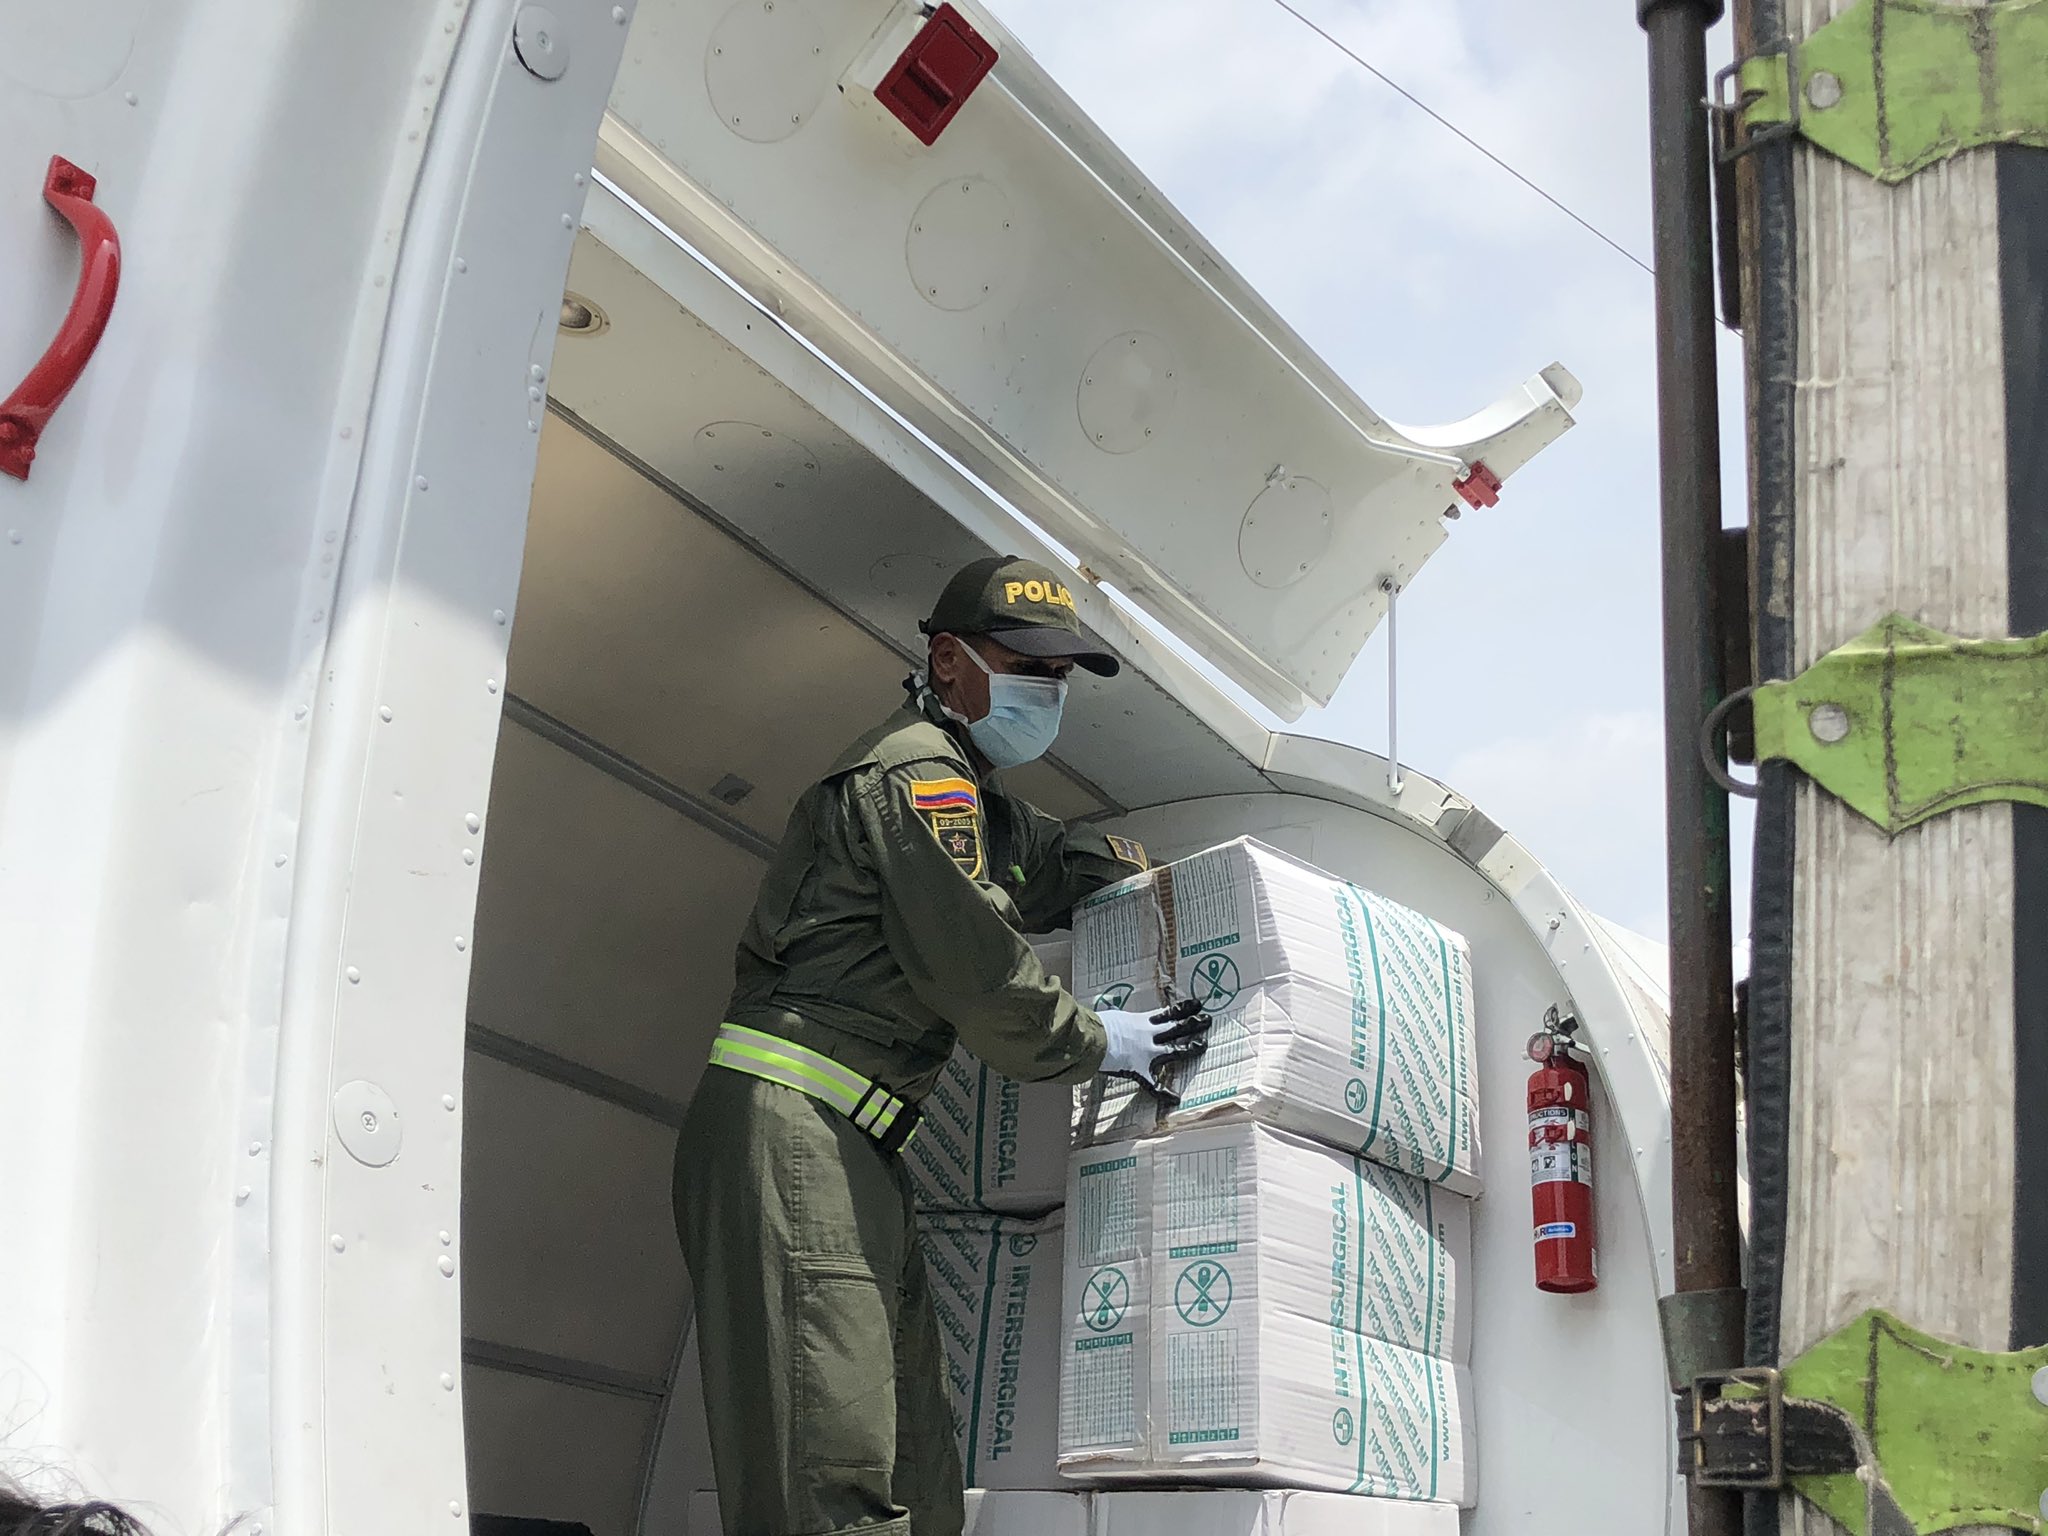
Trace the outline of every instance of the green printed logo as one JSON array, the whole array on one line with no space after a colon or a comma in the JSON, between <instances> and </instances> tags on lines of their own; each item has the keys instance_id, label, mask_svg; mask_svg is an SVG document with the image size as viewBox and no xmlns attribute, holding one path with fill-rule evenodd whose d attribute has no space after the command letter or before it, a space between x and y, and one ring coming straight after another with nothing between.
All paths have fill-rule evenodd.
<instances>
[{"instance_id":1,"label":"green printed logo","mask_svg":"<svg viewBox=\"0 0 2048 1536\"><path fill-rule=\"evenodd\" d=\"M1037 1245L1038 1237L1034 1234L1013 1235L1009 1242L1010 1251L1014 1257L1023 1258L1032 1253Z\"/></svg>"},{"instance_id":2,"label":"green printed logo","mask_svg":"<svg viewBox=\"0 0 2048 1536\"><path fill-rule=\"evenodd\" d=\"M1088 1328L1095 1333L1105 1333L1119 1324L1127 1311L1130 1299L1130 1287L1126 1276L1120 1269L1110 1266L1099 1270L1090 1276L1084 1287L1083 1318Z\"/></svg>"},{"instance_id":3,"label":"green printed logo","mask_svg":"<svg viewBox=\"0 0 2048 1536\"><path fill-rule=\"evenodd\" d=\"M1209 1327L1220 1321L1227 1312L1232 1296L1232 1284L1229 1271L1219 1263L1199 1261L1186 1266L1177 1280L1174 1295L1175 1307L1183 1321L1194 1327Z\"/></svg>"},{"instance_id":4,"label":"green printed logo","mask_svg":"<svg viewBox=\"0 0 2048 1536\"><path fill-rule=\"evenodd\" d=\"M1365 1110L1369 1095L1368 1088L1362 1079L1354 1078L1347 1083L1344 1096L1347 1108L1354 1114L1362 1114Z\"/></svg>"},{"instance_id":5,"label":"green printed logo","mask_svg":"<svg viewBox=\"0 0 2048 1536\"><path fill-rule=\"evenodd\" d=\"M1352 1414L1348 1408L1339 1407L1333 1416L1331 1427L1333 1438L1338 1445L1343 1446L1350 1444L1354 1434L1354 1422Z\"/></svg>"},{"instance_id":6,"label":"green printed logo","mask_svg":"<svg viewBox=\"0 0 2048 1536\"><path fill-rule=\"evenodd\" d=\"M1132 983L1119 983L1107 989L1097 996L1091 1006L1096 1010L1123 1008L1132 996L1135 989Z\"/></svg>"},{"instance_id":7,"label":"green printed logo","mask_svg":"<svg viewBox=\"0 0 2048 1536\"><path fill-rule=\"evenodd\" d=\"M1205 958L1194 968L1191 992L1205 1009L1212 1011L1226 1007L1241 991L1240 973L1234 961L1226 955L1214 954Z\"/></svg>"}]
</instances>

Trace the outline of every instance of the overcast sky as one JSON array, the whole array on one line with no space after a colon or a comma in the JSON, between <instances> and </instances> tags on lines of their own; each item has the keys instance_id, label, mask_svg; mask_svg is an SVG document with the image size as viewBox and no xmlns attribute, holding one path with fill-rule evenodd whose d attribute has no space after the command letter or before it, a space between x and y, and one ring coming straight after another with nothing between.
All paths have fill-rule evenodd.
<instances>
[{"instance_id":1,"label":"overcast sky","mask_svg":"<svg viewBox=\"0 0 2048 1536\"><path fill-rule=\"evenodd\" d=\"M1455 420L1493 401L1543 365L1562 361L1586 388L1576 427L1510 482L1499 508L1466 514L1400 602L1402 759L1470 796L1601 915L1658 938L1665 933L1653 281L1268 0L1122 0L1106 7L1065 0L994 0L998 11L1044 65L1229 260L1378 413L1409 425ZM1643 36L1629 0L1295 0L1308 16L1646 262L1651 242ZM1332 704L1293 728L1385 750L1385 653L1382 633ZM1743 522L1737 350L1722 347L1727 522ZM1747 819L1738 838L1738 916L1746 911Z\"/></svg>"}]
</instances>

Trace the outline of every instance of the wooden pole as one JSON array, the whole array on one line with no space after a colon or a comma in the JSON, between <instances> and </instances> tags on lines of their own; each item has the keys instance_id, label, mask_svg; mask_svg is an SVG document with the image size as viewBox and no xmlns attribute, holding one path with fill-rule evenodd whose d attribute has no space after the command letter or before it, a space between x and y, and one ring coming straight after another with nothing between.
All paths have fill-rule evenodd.
<instances>
[{"instance_id":1,"label":"wooden pole","mask_svg":"<svg viewBox=\"0 0 2048 1536\"><path fill-rule=\"evenodd\" d=\"M1923 1329L1981 1347L2008 1347L2014 1256L2014 813L2004 805L1957 810L1893 839L1796 774L1785 775L1792 816L1785 1220L1777 1347L1788 1360L1868 1306L1884 1305ZM1803 143L1793 148L1796 296L1792 462L1784 466L1795 511L1788 553L1792 670L1799 670L1894 609L1955 635L1991 637L2009 633L2007 425L1996 156L1965 152L1892 188ZM1784 0L1787 30L1798 39L1849 6L1850 0ZM1801 1500L1784 1501L1781 1530L1811 1534L1839 1529Z\"/></svg>"}]
</instances>

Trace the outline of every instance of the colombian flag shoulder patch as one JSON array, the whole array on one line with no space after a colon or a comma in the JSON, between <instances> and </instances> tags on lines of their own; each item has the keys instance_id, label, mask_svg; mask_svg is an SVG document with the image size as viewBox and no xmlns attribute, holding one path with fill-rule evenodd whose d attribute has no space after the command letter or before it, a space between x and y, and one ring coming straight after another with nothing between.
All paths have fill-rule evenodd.
<instances>
[{"instance_id":1,"label":"colombian flag shoulder patch","mask_svg":"<svg viewBox=\"0 0 2048 1536\"><path fill-rule=\"evenodd\" d=\"M971 782L962 778L945 778L931 781L912 780L910 786L914 808L920 812L978 812L978 792Z\"/></svg>"}]
</instances>

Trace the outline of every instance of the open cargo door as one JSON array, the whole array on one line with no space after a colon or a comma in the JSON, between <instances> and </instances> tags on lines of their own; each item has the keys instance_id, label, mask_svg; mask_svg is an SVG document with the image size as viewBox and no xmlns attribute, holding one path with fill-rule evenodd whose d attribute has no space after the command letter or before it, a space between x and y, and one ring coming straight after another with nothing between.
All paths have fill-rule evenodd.
<instances>
[{"instance_id":1,"label":"open cargo door","mask_svg":"<svg viewBox=\"0 0 2048 1536\"><path fill-rule=\"evenodd\" d=\"M1360 401L1187 226L991 17L885 0L643 0L599 145L598 171L1073 553L1086 577L1116 589L1286 719L1329 700L1386 609L1385 581L1406 584L1445 536L1444 515L1493 502L1502 481L1570 426L1578 382L1555 364L1471 419L1431 430L1397 428ZM943 99L951 113L929 145L879 102L907 72L924 106ZM997 55L993 73L973 84L975 43ZM954 59L917 50L936 39L954 48Z\"/></svg>"}]
</instances>

